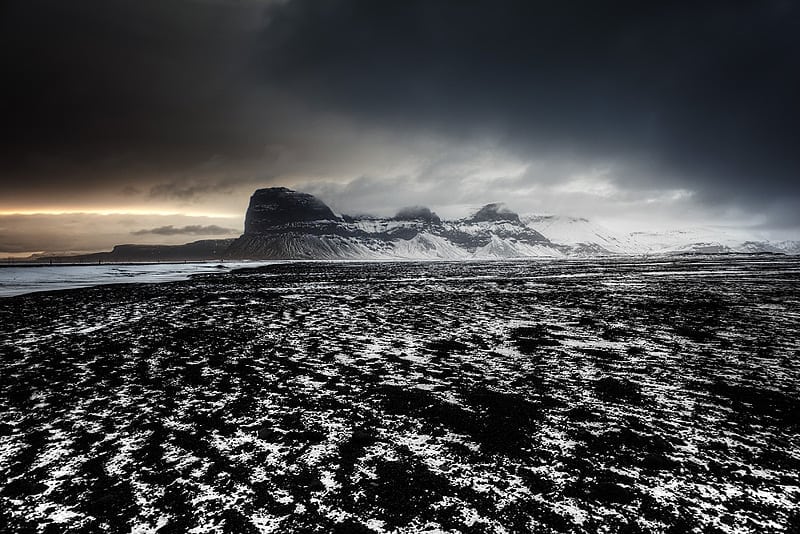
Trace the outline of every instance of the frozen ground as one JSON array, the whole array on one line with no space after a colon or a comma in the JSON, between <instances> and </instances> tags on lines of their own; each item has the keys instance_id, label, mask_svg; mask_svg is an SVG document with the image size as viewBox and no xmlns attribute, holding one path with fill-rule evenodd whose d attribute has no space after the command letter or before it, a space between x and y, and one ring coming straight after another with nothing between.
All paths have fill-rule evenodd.
<instances>
[{"instance_id":1,"label":"frozen ground","mask_svg":"<svg viewBox=\"0 0 800 534\"><path fill-rule=\"evenodd\" d=\"M798 532L800 491L800 260L743 258L654 261L455 263L283 264L165 284L118 285L0 299L0 532L673 532Z\"/></svg>"},{"instance_id":2,"label":"frozen ground","mask_svg":"<svg viewBox=\"0 0 800 534\"><path fill-rule=\"evenodd\" d=\"M40 291L47 291L76 288L115 283L145 283L184 280L195 274L223 271L251 265L253 262L236 261L223 263L203 262L145 264L38 265L0 265L0 297L5 297ZM261 265L269 262L257 262Z\"/></svg>"}]
</instances>

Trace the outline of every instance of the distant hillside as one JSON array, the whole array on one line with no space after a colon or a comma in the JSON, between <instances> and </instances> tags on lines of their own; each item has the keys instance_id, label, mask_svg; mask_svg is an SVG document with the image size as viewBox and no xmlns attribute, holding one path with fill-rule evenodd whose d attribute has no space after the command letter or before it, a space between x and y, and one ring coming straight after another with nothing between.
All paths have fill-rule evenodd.
<instances>
[{"instance_id":1,"label":"distant hillside","mask_svg":"<svg viewBox=\"0 0 800 534\"><path fill-rule=\"evenodd\" d=\"M202 240L180 245L150 245L130 244L116 245L112 251L70 256L42 257L33 260L39 262L47 261L54 263L101 263L112 262L116 263L135 262L163 262L220 260L234 239L222 239L218 240Z\"/></svg>"}]
</instances>

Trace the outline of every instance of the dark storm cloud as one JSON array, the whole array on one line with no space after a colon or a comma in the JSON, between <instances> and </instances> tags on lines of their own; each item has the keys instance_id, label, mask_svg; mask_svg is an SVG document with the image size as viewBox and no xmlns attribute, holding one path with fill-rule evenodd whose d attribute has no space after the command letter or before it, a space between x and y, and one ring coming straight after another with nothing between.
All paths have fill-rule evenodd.
<instances>
[{"instance_id":1,"label":"dark storm cloud","mask_svg":"<svg viewBox=\"0 0 800 534\"><path fill-rule=\"evenodd\" d=\"M255 2L213 2L181 1L143 2L136 0L83 0L75 3L56 0L5 1L0 7L0 62L4 80L0 89L3 122L0 167L6 192L41 188L42 192L104 186L109 181L143 178L159 173L179 172L217 154L243 158L258 152L246 125L249 111L245 110L247 53L264 4Z\"/></svg>"},{"instance_id":2,"label":"dark storm cloud","mask_svg":"<svg viewBox=\"0 0 800 534\"><path fill-rule=\"evenodd\" d=\"M147 235L147 234L168 236L181 235L226 235L236 233L235 229L221 227L216 225L209 225L205 226L199 225L190 225L182 227L175 227L170 225L149 229L144 229L131 232L132 235Z\"/></svg>"},{"instance_id":3,"label":"dark storm cloud","mask_svg":"<svg viewBox=\"0 0 800 534\"><path fill-rule=\"evenodd\" d=\"M372 172L358 168L384 156L364 155L364 131L390 131L395 138L384 143L389 164L394 144L410 153L424 133L446 138L452 148L489 137L521 161L545 158L579 168L605 165L614 170L612 181L629 190L685 188L707 205L727 204L770 216L772 225L799 225L800 163L798 124L800 117L800 7L793 1L726 2L558 1L317 0L259 1L19 0L0 3L0 116L0 179L5 197L81 196L99 188L141 199L187 201L232 192L238 184L292 177L311 182L352 170L352 180ZM347 135L337 122L321 121L331 113L347 122ZM542 178L525 175L521 189ZM459 152L440 157L449 165ZM405 203L423 202L409 192ZM389 175L375 178L386 185Z\"/></svg>"},{"instance_id":4,"label":"dark storm cloud","mask_svg":"<svg viewBox=\"0 0 800 534\"><path fill-rule=\"evenodd\" d=\"M226 192L231 190L231 185L224 183L180 183L170 182L168 183L162 183L152 186L149 191L149 197L156 198L189 199L212 192Z\"/></svg>"},{"instance_id":5,"label":"dark storm cloud","mask_svg":"<svg viewBox=\"0 0 800 534\"><path fill-rule=\"evenodd\" d=\"M264 81L281 84L322 108L328 107L398 127L426 125L458 136L484 130L505 134L505 143L520 151L556 152L585 159L636 161L637 174L618 176L632 186L654 180L667 187L688 187L707 200L753 203L766 209L777 199L798 198L800 170L800 99L800 10L794 1L731 2L510 2L479 1L455 2L408 1L398 2L296 0L269 8L270 23L261 36Z\"/></svg>"}]
</instances>

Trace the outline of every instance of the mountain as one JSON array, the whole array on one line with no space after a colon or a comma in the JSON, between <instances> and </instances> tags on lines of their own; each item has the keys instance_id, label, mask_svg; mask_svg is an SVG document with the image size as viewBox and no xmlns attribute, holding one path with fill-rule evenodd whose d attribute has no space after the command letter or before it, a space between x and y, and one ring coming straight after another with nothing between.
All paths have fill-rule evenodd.
<instances>
[{"instance_id":1,"label":"mountain","mask_svg":"<svg viewBox=\"0 0 800 534\"><path fill-rule=\"evenodd\" d=\"M428 208L420 206L404 208L391 218L338 216L321 201L311 195L284 188L258 189L250 199L243 235L232 243L224 257L235 259L490 259L544 257L581 257L697 253L800 253L800 243L792 241L778 243L754 239L746 234L725 229L709 227L663 232L639 232L619 234L585 218L535 215L520 216L500 203L486 204L469 217L453 221L443 221Z\"/></svg>"},{"instance_id":2,"label":"mountain","mask_svg":"<svg viewBox=\"0 0 800 534\"><path fill-rule=\"evenodd\" d=\"M617 233L585 218L558 216L527 215L520 218L524 223L547 237L551 242L561 247L568 256L629 255L709 254L765 253L788 254L800 254L800 241L772 241L760 239L743 230L724 227L704 226L657 232L647 232Z\"/></svg>"},{"instance_id":3,"label":"mountain","mask_svg":"<svg viewBox=\"0 0 800 534\"><path fill-rule=\"evenodd\" d=\"M621 236L606 228L585 218L561 216L552 216L529 215L522 217L522 222L531 228L546 236L553 242L562 246L566 254L576 256L588 256L618 254L637 254L641 251L628 236Z\"/></svg>"},{"instance_id":4,"label":"mountain","mask_svg":"<svg viewBox=\"0 0 800 534\"><path fill-rule=\"evenodd\" d=\"M470 217L454 221L443 221L428 208L416 206L400 210L395 217L387 218L337 216L322 202L310 195L283 188L258 189L251 197L246 216L245 232L228 249L226 257L240 259L444 259L550 257L562 257L565 253L539 232L523 223L518 215L501 204L487 204Z\"/></svg>"},{"instance_id":5,"label":"mountain","mask_svg":"<svg viewBox=\"0 0 800 534\"><path fill-rule=\"evenodd\" d=\"M772 241L761 239L740 230L710 226L701 226L692 228L659 232L633 232L628 237L635 250L643 254L683 254L688 253L703 254L762 253L799 254L800 250L800 242L794 241Z\"/></svg>"},{"instance_id":6,"label":"mountain","mask_svg":"<svg viewBox=\"0 0 800 534\"><path fill-rule=\"evenodd\" d=\"M314 196L282 187L258 189L251 197L245 219L244 233L238 239L206 240L180 245L117 245L109 252L64 257L30 258L33 262L166 262L235 259L304 259L327 260L419 259L440 260L536 258L590 257L624 255L761 253L800 254L800 241L775 242L757 239L751 234L718 227L702 227L662 232L616 233L586 218L551 215L519 215L500 203L486 204L469 217L446 222L425 206L404 207L394 217L340 216Z\"/></svg>"}]
</instances>

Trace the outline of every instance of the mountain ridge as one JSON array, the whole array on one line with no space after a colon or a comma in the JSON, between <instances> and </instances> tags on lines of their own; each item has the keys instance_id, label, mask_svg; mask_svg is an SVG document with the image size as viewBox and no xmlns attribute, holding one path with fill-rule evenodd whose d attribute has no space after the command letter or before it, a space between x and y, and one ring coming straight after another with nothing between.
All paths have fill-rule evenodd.
<instances>
[{"instance_id":1,"label":"mountain ridge","mask_svg":"<svg viewBox=\"0 0 800 534\"><path fill-rule=\"evenodd\" d=\"M454 221L443 221L428 208L419 206L403 208L392 218L338 217L323 203L310 195L282 188L257 190L251 197L246 217L245 231L228 249L226 257L233 259L444 259L550 257L563 257L565 252L540 233L522 223L518 215L499 203L487 204L468 217Z\"/></svg>"},{"instance_id":2,"label":"mountain ridge","mask_svg":"<svg viewBox=\"0 0 800 534\"><path fill-rule=\"evenodd\" d=\"M791 241L777 243L724 236L714 239L714 232L668 232L649 236L644 232L621 235L585 218L550 215L519 215L498 202L486 204L469 216L454 220L443 220L426 206L403 207L394 217L337 216L322 202L310 195L283 188L259 189L250 199L247 219L251 220L251 213L269 213L274 216L270 224L245 227L245 232L228 249L226 257L237 259L486 259L547 258L696 253L800 253L800 243ZM291 212L292 216L275 215L282 209ZM270 200L267 209L259 204L266 198Z\"/></svg>"},{"instance_id":3,"label":"mountain ridge","mask_svg":"<svg viewBox=\"0 0 800 534\"><path fill-rule=\"evenodd\" d=\"M800 241L763 241L710 228L661 232L636 232L620 234L586 218L555 215L520 215L498 202L486 204L469 216L454 220L443 220L427 206L413 206L402 208L392 217L338 215L316 196L283 187L257 189L251 197L245 217L244 232L236 239L202 240L180 245L116 245L111 252L53 257L31 258L27 261L130 262L300 259L323 260L348 259L352 260L405 259L442 260L543 258L577 258L636 255L761 253L800 254Z\"/></svg>"}]
</instances>

